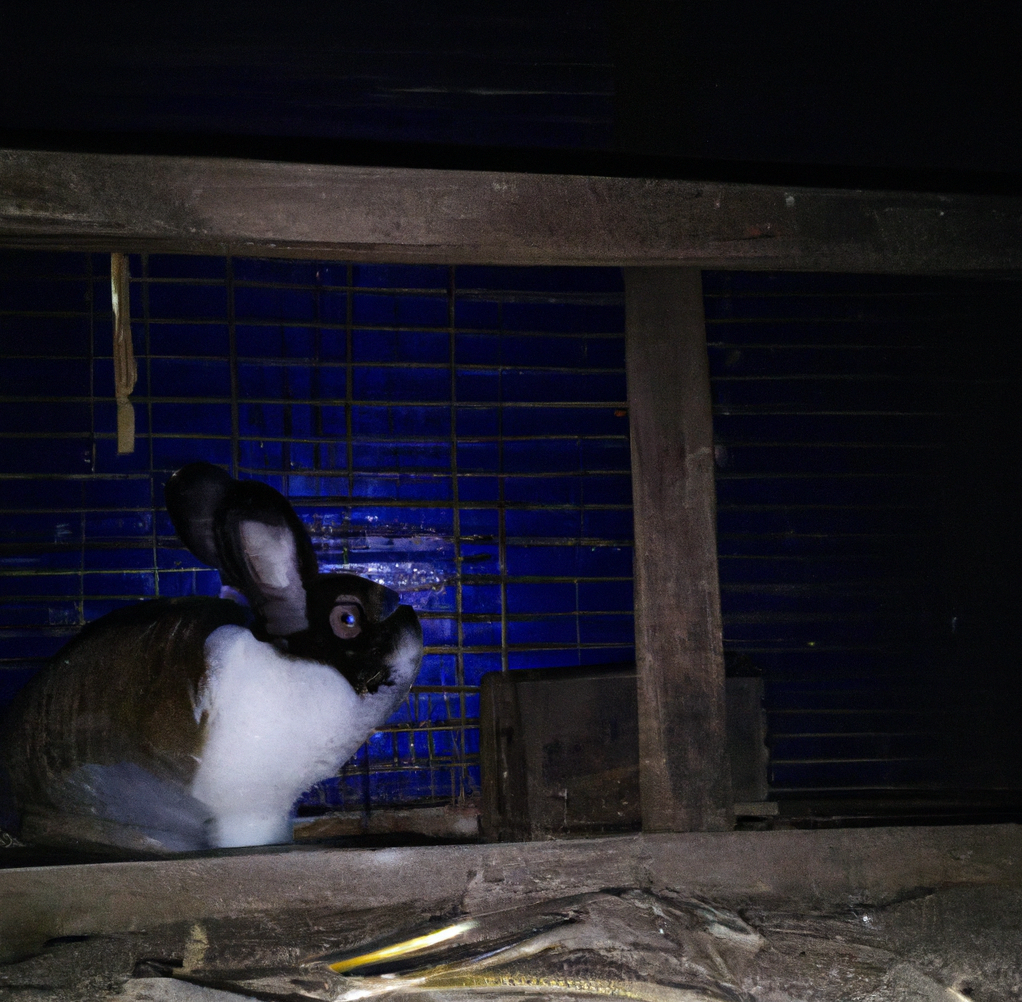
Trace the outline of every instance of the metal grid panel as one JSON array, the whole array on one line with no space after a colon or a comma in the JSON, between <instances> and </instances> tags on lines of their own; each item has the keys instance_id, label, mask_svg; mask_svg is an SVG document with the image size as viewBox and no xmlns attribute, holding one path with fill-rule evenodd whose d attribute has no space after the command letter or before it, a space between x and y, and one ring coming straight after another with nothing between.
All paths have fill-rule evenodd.
<instances>
[{"instance_id":1,"label":"metal grid panel","mask_svg":"<svg viewBox=\"0 0 1022 1002\"><path fill-rule=\"evenodd\" d=\"M926 788L948 790L1018 783L1017 716L1019 705L1016 580L1019 554L1016 412L1020 377L1019 321L1022 287L1017 281L880 276L706 272L704 285L717 449L718 547L726 655L764 676L771 751L770 782L775 795L823 795Z\"/></svg>"},{"instance_id":2,"label":"metal grid panel","mask_svg":"<svg viewBox=\"0 0 1022 1002\"><path fill-rule=\"evenodd\" d=\"M131 310L139 377L133 396L138 438L134 454L117 456L112 367L109 259L101 255L0 255L0 434L4 438L0 469L0 682L8 695L83 624L127 602L160 595L216 594L218 576L179 548L162 504L162 484L173 469L200 457L272 484L288 496L312 534L324 570L350 567L397 587L420 612L427 645L422 671L408 704L363 748L338 777L306 797L305 810L460 798L478 789L478 683L484 671L632 659L630 482L624 376L622 277L615 269L420 267L166 256L132 257Z\"/></svg>"}]
</instances>

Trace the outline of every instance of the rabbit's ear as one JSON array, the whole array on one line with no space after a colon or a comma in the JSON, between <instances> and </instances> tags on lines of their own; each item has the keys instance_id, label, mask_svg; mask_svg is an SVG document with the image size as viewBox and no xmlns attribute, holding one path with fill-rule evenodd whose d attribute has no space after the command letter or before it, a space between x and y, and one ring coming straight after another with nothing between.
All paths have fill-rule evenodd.
<instances>
[{"instance_id":1,"label":"rabbit's ear","mask_svg":"<svg viewBox=\"0 0 1022 1002\"><path fill-rule=\"evenodd\" d=\"M263 621L267 634L276 637L284 637L308 628L306 586L317 578L317 560L310 540L301 522L285 498L270 486L256 481L233 481L214 517L215 542L221 571L244 593L254 611Z\"/></svg>"},{"instance_id":2,"label":"rabbit's ear","mask_svg":"<svg viewBox=\"0 0 1022 1002\"><path fill-rule=\"evenodd\" d=\"M215 541L214 518L234 480L224 470L207 462L194 462L175 472L164 488L167 509L177 535L191 553L207 565L222 570ZM225 584L238 585L236 581L223 580Z\"/></svg>"}]
</instances>

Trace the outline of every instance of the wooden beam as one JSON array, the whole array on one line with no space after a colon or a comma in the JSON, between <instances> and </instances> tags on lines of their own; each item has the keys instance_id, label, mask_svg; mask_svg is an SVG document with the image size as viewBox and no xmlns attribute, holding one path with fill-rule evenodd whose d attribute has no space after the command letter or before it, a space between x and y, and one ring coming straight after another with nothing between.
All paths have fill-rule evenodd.
<instances>
[{"instance_id":1,"label":"wooden beam","mask_svg":"<svg viewBox=\"0 0 1022 1002\"><path fill-rule=\"evenodd\" d=\"M367 168L230 159L0 150L0 246L111 251L179 252L441 263L624 265L686 265L714 268L930 273L1003 272L1022 268L1022 198L841 190L663 180L469 171Z\"/></svg>"},{"instance_id":2,"label":"wooden beam","mask_svg":"<svg viewBox=\"0 0 1022 1002\"><path fill-rule=\"evenodd\" d=\"M726 743L724 676L716 544L714 468L710 392L701 278L699 269L646 269L626 269L626 349L633 493L636 657L638 684L640 780L643 831L726 830L734 825Z\"/></svg>"},{"instance_id":3,"label":"wooden beam","mask_svg":"<svg viewBox=\"0 0 1022 1002\"><path fill-rule=\"evenodd\" d=\"M519 843L376 849L277 847L254 853L133 862L0 869L0 948L33 947L55 937L97 935L142 930L170 922L192 923L276 911L365 915L368 909L399 906L405 928L430 915L481 912L610 887L668 888L742 908L758 898L775 904L780 896L792 896L814 911L850 916L849 902L874 908L888 902L920 897L921 889L990 885L1022 889L1018 825L995 825L664 835Z\"/></svg>"}]
</instances>

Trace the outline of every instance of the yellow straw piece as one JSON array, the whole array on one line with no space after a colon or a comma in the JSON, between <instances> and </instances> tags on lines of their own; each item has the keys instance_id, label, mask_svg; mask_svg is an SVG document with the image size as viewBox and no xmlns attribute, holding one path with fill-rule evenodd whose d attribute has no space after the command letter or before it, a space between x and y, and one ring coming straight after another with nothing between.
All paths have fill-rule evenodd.
<instances>
[{"instance_id":1,"label":"yellow straw piece","mask_svg":"<svg viewBox=\"0 0 1022 1002\"><path fill-rule=\"evenodd\" d=\"M474 920L467 920L444 928L435 932L414 938L358 956L330 964L329 968L336 973L342 973L360 967L386 960L411 954L450 940L476 927L478 923Z\"/></svg>"},{"instance_id":2,"label":"yellow straw piece","mask_svg":"<svg viewBox=\"0 0 1022 1002\"><path fill-rule=\"evenodd\" d=\"M395 992L403 994L439 992L453 996L463 993L500 990L504 998L535 994L556 994L625 999L635 1002L724 1002L725 996L710 989L675 987L652 982L628 982L540 975L507 974L501 975L468 973L460 976L446 977L401 977L391 980L380 978L356 979L359 985L336 996L336 1002L359 1002Z\"/></svg>"}]
</instances>

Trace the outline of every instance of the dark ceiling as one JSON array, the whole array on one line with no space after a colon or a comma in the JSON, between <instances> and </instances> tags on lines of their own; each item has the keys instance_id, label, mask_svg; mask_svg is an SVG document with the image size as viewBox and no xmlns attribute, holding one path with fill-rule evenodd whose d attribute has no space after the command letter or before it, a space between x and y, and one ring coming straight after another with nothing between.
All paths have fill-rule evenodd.
<instances>
[{"instance_id":1,"label":"dark ceiling","mask_svg":"<svg viewBox=\"0 0 1022 1002\"><path fill-rule=\"evenodd\" d=\"M10 4L0 34L0 145L237 154L292 159L686 176L864 186L1014 190L1022 183L1022 86L1013 64L1022 15L1016 4L965 5L769 4L728 0L718 3L511 0L498 6L454 0L433 5L403 0L216 5L189 1L172 4Z\"/></svg>"}]
</instances>

